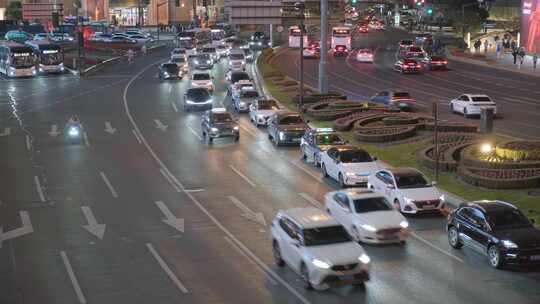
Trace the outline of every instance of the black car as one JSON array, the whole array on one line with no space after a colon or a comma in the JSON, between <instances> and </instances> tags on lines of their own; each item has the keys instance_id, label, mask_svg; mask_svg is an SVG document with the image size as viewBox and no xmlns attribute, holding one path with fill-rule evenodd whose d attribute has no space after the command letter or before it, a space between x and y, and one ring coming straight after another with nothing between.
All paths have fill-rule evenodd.
<instances>
[{"instance_id":1,"label":"black car","mask_svg":"<svg viewBox=\"0 0 540 304\"><path fill-rule=\"evenodd\" d=\"M268 119L267 129L268 131L268 138L274 142L278 146L286 144L299 145L302 137L309 128L307 124L299 114L294 112L278 112Z\"/></svg>"},{"instance_id":2,"label":"black car","mask_svg":"<svg viewBox=\"0 0 540 304\"><path fill-rule=\"evenodd\" d=\"M207 88L189 88L184 95L183 106L185 111L189 111L192 109L211 109L213 100L211 95Z\"/></svg>"},{"instance_id":3,"label":"black car","mask_svg":"<svg viewBox=\"0 0 540 304\"><path fill-rule=\"evenodd\" d=\"M231 85L233 85L239 81L242 80L251 80L248 73L243 71L231 71L229 75L227 77L230 82Z\"/></svg>"},{"instance_id":4,"label":"black car","mask_svg":"<svg viewBox=\"0 0 540 304\"><path fill-rule=\"evenodd\" d=\"M270 46L269 39L269 38L265 33L261 32L255 32L250 38L249 42L249 46L251 49L255 49L257 50L266 48Z\"/></svg>"},{"instance_id":5,"label":"black car","mask_svg":"<svg viewBox=\"0 0 540 304\"><path fill-rule=\"evenodd\" d=\"M463 204L449 215L447 225L448 239L451 246L458 249L464 245L486 255L491 266L497 268L501 268L506 264L540 265L540 230L536 229L530 221L512 204L501 201L477 201Z\"/></svg>"},{"instance_id":6,"label":"black car","mask_svg":"<svg viewBox=\"0 0 540 304\"><path fill-rule=\"evenodd\" d=\"M202 136L207 142L211 144L214 138L227 137L232 137L236 141L238 141L240 136L239 127L232 115L223 108L216 108L206 111L202 117L201 124Z\"/></svg>"},{"instance_id":7,"label":"black car","mask_svg":"<svg viewBox=\"0 0 540 304\"><path fill-rule=\"evenodd\" d=\"M421 61L428 70L447 70L448 68L448 62L446 58L439 56L427 56Z\"/></svg>"},{"instance_id":8,"label":"black car","mask_svg":"<svg viewBox=\"0 0 540 304\"><path fill-rule=\"evenodd\" d=\"M168 62L169 63L164 63L159 66L159 79L181 79L183 75L182 71L176 63Z\"/></svg>"},{"instance_id":9,"label":"black car","mask_svg":"<svg viewBox=\"0 0 540 304\"><path fill-rule=\"evenodd\" d=\"M345 145L347 143L337 132L330 128L315 128L307 131L301 139L300 147L302 154L302 158L307 162L313 163L316 167L320 167L320 153L321 153L332 147L337 146Z\"/></svg>"}]
</instances>

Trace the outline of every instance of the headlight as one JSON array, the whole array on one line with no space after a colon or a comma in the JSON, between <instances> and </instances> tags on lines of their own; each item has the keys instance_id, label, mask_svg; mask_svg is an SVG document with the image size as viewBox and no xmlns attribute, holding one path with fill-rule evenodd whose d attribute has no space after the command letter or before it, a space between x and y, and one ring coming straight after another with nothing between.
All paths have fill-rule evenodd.
<instances>
[{"instance_id":1,"label":"headlight","mask_svg":"<svg viewBox=\"0 0 540 304\"><path fill-rule=\"evenodd\" d=\"M362 264L366 264L370 263L370 259L368 255L364 253L365 254L363 254L358 258L360 262L364 263Z\"/></svg>"},{"instance_id":2,"label":"headlight","mask_svg":"<svg viewBox=\"0 0 540 304\"><path fill-rule=\"evenodd\" d=\"M370 225L364 224L360 226L362 227L362 228L369 231L374 232L376 231L376 228Z\"/></svg>"},{"instance_id":3,"label":"headlight","mask_svg":"<svg viewBox=\"0 0 540 304\"><path fill-rule=\"evenodd\" d=\"M68 132L69 136L74 137L80 136L79 135L79 130L77 128L73 127L71 127Z\"/></svg>"},{"instance_id":4,"label":"headlight","mask_svg":"<svg viewBox=\"0 0 540 304\"><path fill-rule=\"evenodd\" d=\"M215 133L219 131L217 128L213 127L210 129L212 133L213 131Z\"/></svg>"},{"instance_id":5,"label":"headlight","mask_svg":"<svg viewBox=\"0 0 540 304\"><path fill-rule=\"evenodd\" d=\"M312 261L313 265L314 265L319 268L324 269L329 269L330 267L331 266L327 263L317 259L313 259Z\"/></svg>"},{"instance_id":6,"label":"headlight","mask_svg":"<svg viewBox=\"0 0 540 304\"><path fill-rule=\"evenodd\" d=\"M284 140L285 138L285 133L281 131L279 133L279 138L280 140Z\"/></svg>"},{"instance_id":7,"label":"headlight","mask_svg":"<svg viewBox=\"0 0 540 304\"><path fill-rule=\"evenodd\" d=\"M246 103L242 101L240 103L239 101L239 106L242 107L246 106Z\"/></svg>"},{"instance_id":8,"label":"headlight","mask_svg":"<svg viewBox=\"0 0 540 304\"><path fill-rule=\"evenodd\" d=\"M441 195L440 195L439 199L441 202L445 202L445 195L443 194Z\"/></svg>"},{"instance_id":9,"label":"headlight","mask_svg":"<svg viewBox=\"0 0 540 304\"><path fill-rule=\"evenodd\" d=\"M404 228L408 228L409 224L407 221L401 221L400 224L401 227Z\"/></svg>"},{"instance_id":10,"label":"headlight","mask_svg":"<svg viewBox=\"0 0 540 304\"><path fill-rule=\"evenodd\" d=\"M211 104L213 101L211 98L209 99L205 102L207 104Z\"/></svg>"},{"instance_id":11,"label":"headlight","mask_svg":"<svg viewBox=\"0 0 540 304\"><path fill-rule=\"evenodd\" d=\"M194 64L199 64L199 62L200 61L196 60L195 59Z\"/></svg>"},{"instance_id":12,"label":"headlight","mask_svg":"<svg viewBox=\"0 0 540 304\"><path fill-rule=\"evenodd\" d=\"M169 76L169 73L168 72L164 72L164 76L167 77Z\"/></svg>"},{"instance_id":13,"label":"headlight","mask_svg":"<svg viewBox=\"0 0 540 304\"><path fill-rule=\"evenodd\" d=\"M36 75L37 73L36 69L34 68L36 67L32 67L31 72L32 70L32 75Z\"/></svg>"},{"instance_id":14,"label":"headlight","mask_svg":"<svg viewBox=\"0 0 540 304\"><path fill-rule=\"evenodd\" d=\"M235 131L239 131L239 127L238 126L234 126L236 127L233 127L234 132Z\"/></svg>"},{"instance_id":15,"label":"headlight","mask_svg":"<svg viewBox=\"0 0 540 304\"><path fill-rule=\"evenodd\" d=\"M209 60L208 59L206 63L208 64L211 64L211 61Z\"/></svg>"},{"instance_id":16,"label":"headlight","mask_svg":"<svg viewBox=\"0 0 540 304\"><path fill-rule=\"evenodd\" d=\"M260 46L261 44L262 46L262 42L261 42L256 43Z\"/></svg>"},{"instance_id":17,"label":"headlight","mask_svg":"<svg viewBox=\"0 0 540 304\"><path fill-rule=\"evenodd\" d=\"M413 204L414 202L414 200L406 197L404 197L405 202L408 204Z\"/></svg>"},{"instance_id":18,"label":"headlight","mask_svg":"<svg viewBox=\"0 0 540 304\"><path fill-rule=\"evenodd\" d=\"M502 243L504 247L509 248L518 248L517 244L516 244L513 242L509 240L502 240Z\"/></svg>"},{"instance_id":19,"label":"headlight","mask_svg":"<svg viewBox=\"0 0 540 304\"><path fill-rule=\"evenodd\" d=\"M195 103L191 100L187 99L185 102L188 104L193 104Z\"/></svg>"}]
</instances>

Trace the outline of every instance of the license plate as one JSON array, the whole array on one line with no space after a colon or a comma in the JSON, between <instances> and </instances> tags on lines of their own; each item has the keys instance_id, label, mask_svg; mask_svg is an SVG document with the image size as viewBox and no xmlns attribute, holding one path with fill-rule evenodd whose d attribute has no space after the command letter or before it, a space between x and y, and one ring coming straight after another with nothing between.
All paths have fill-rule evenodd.
<instances>
[{"instance_id":1,"label":"license plate","mask_svg":"<svg viewBox=\"0 0 540 304\"><path fill-rule=\"evenodd\" d=\"M292 138L292 141L295 142L299 142L300 140L300 138Z\"/></svg>"},{"instance_id":2,"label":"license plate","mask_svg":"<svg viewBox=\"0 0 540 304\"><path fill-rule=\"evenodd\" d=\"M535 261L540 260L540 255L532 255L531 257L530 255L530 260Z\"/></svg>"},{"instance_id":3,"label":"license plate","mask_svg":"<svg viewBox=\"0 0 540 304\"><path fill-rule=\"evenodd\" d=\"M342 281L351 281L355 278L354 277L353 275L343 275L345 276L341 276L340 279Z\"/></svg>"},{"instance_id":4,"label":"license plate","mask_svg":"<svg viewBox=\"0 0 540 304\"><path fill-rule=\"evenodd\" d=\"M432 209L436 207L433 205L425 205L424 204L423 209Z\"/></svg>"}]
</instances>

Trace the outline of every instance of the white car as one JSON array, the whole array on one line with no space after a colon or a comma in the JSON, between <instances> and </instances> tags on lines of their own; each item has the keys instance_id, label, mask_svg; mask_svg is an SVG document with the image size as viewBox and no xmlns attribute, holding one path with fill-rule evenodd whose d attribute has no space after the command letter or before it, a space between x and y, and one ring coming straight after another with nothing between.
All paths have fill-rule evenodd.
<instances>
[{"instance_id":1,"label":"white car","mask_svg":"<svg viewBox=\"0 0 540 304\"><path fill-rule=\"evenodd\" d=\"M129 35L128 38L135 40L139 43L150 43L154 41L153 38L146 36L138 34L133 34L135 35Z\"/></svg>"},{"instance_id":2,"label":"white car","mask_svg":"<svg viewBox=\"0 0 540 304\"><path fill-rule=\"evenodd\" d=\"M228 55L231 48L224 44L221 44L216 46L216 50L217 54L221 57L224 57Z\"/></svg>"},{"instance_id":3,"label":"white car","mask_svg":"<svg viewBox=\"0 0 540 304\"><path fill-rule=\"evenodd\" d=\"M175 48L171 51L170 56L172 57L176 56L180 56L181 55L185 57L187 56L187 52L185 48Z\"/></svg>"},{"instance_id":4,"label":"white car","mask_svg":"<svg viewBox=\"0 0 540 304\"><path fill-rule=\"evenodd\" d=\"M246 66L245 56L243 51L238 49L235 49L230 51L229 56L229 70L234 70L232 71L239 70L244 71Z\"/></svg>"},{"instance_id":5,"label":"white car","mask_svg":"<svg viewBox=\"0 0 540 304\"><path fill-rule=\"evenodd\" d=\"M306 208L297 208L279 211L271 225L272 247L275 263L279 268L287 265L302 277L306 289L313 289L321 290L346 284L355 285L362 285L369 280L369 267L370 259L361 246L352 240L345 229L333 218L322 210L312 207Z\"/></svg>"},{"instance_id":6,"label":"white car","mask_svg":"<svg viewBox=\"0 0 540 304\"><path fill-rule=\"evenodd\" d=\"M211 92L214 90L214 86L212 81L213 77L209 73L205 72L196 72L192 74L191 79L191 87L194 88L204 88L209 89L207 90Z\"/></svg>"},{"instance_id":7,"label":"white car","mask_svg":"<svg viewBox=\"0 0 540 304\"><path fill-rule=\"evenodd\" d=\"M312 58L314 58L315 59L319 57L319 52L314 48L305 47L303 51L303 57L307 59Z\"/></svg>"},{"instance_id":8,"label":"white car","mask_svg":"<svg viewBox=\"0 0 540 304\"><path fill-rule=\"evenodd\" d=\"M373 63L374 61L374 54L372 50L368 49L359 49L356 55L356 60L359 62Z\"/></svg>"},{"instance_id":9,"label":"white car","mask_svg":"<svg viewBox=\"0 0 540 304\"><path fill-rule=\"evenodd\" d=\"M403 243L408 235L408 229L409 224L401 213L399 213L387 199L383 195L376 193L371 190L351 190L347 191L338 191L330 192L325 195L325 205L326 211L332 215L349 233L355 241L367 243Z\"/></svg>"},{"instance_id":10,"label":"white car","mask_svg":"<svg viewBox=\"0 0 540 304\"><path fill-rule=\"evenodd\" d=\"M271 117L280 110L280 109L275 100L267 99L261 99L253 101L249 108L249 114L251 122L256 126L267 126L268 120Z\"/></svg>"},{"instance_id":11,"label":"white car","mask_svg":"<svg viewBox=\"0 0 540 304\"><path fill-rule=\"evenodd\" d=\"M220 55L217 52L215 47L209 47L211 46L207 47L202 48L202 49L201 53L209 55L213 62L213 63L217 63L220 59Z\"/></svg>"},{"instance_id":12,"label":"white car","mask_svg":"<svg viewBox=\"0 0 540 304\"><path fill-rule=\"evenodd\" d=\"M489 96L482 94L464 94L450 101L450 109L452 113L461 113L467 118L473 115L480 115L482 108L486 108L493 109L493 114L497 114L497 107L495 103Z\"/></svg>"},{"instance_id":13,"label":"white car","mask_svg":"<svg viewBox=\"0 0 540 304\"><path fill-rule=\"evenodd\" d=\"M395 209L403 213L414 214L421 212L428 212L439 211L444 208L445 196L436 188L434 183L430 183L424 175L416 169L410 168L392 168L381 170L368 178L368 184L369 188L384 195L394 205Z\"/></svg>"},{"instance_id":14,"label":"white car","mask_svg":"<svg viewBox=\"0 0 540 304\"><path fill-rule=\"evenodd\" d=\"M340 187L354 186L367 187L368 181L368 177L382 168L376 158L371 157L366 151L354 146L346 145L329 148L321 154L321 166L324 177L330 177L339 182Z\"/></svg>"}]
</instances>

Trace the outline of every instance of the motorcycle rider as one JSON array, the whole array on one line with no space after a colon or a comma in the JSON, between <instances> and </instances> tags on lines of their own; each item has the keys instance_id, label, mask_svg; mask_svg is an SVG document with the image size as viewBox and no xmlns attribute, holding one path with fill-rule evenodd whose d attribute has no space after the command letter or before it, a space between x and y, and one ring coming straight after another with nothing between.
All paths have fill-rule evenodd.
<instances>
[{"instance_id":1,"label":"motorcycle rider","mask_svg":"<svg viewBox=\"0 0 540 304\"><path fill-rule=\"evenodd\" d=\"M70 130L68 129L72 127L79 129L82 129L82 125L81 125L79 117L75 114L74 114L72 115L71 115L66 124L66 130Z\"/></svg>"}]
</instances>

